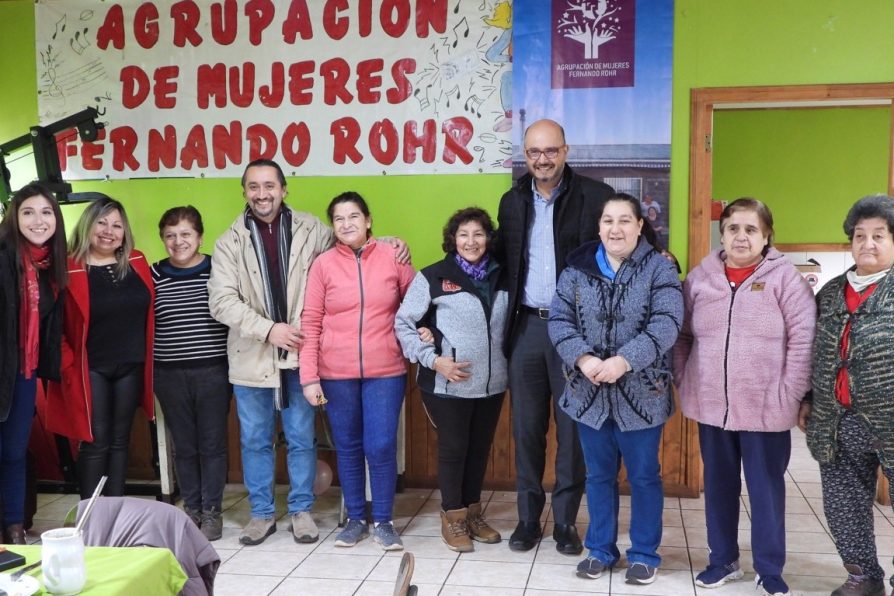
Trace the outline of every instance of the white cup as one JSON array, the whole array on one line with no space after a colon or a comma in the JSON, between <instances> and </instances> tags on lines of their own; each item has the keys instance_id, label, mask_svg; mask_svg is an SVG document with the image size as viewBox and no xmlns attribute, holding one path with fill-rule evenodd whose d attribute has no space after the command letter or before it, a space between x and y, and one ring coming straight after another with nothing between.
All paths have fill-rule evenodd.
<instances>
[{"instance_id":1,"label":"white cup","mask_svg":"<svg viewBox=\"0 0 894 596\"><path fill-rule=\"evenodd\" d=\"M41 554L44 585L47 591L58 596L66 596L80 593L86 582L86 573L84 557L84 545L81 533L73 528L61 528L46 531L41 534L42 548Z\"/></svg>"}]
</instances>

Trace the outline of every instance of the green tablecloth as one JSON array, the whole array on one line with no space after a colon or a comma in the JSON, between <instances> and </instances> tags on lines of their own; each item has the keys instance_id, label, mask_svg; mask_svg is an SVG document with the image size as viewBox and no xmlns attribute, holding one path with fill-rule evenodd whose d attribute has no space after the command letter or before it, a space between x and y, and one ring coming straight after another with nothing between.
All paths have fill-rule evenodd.
<instances>
[{"instance_id":1,"label":"green tablecloth","mask_svg":"<svg viewBox=\"0 0 894 596\"><path fill-rule=\"evenodd\" d=\"M85 549L87 580L81 595L119 595L138 596L175 595L179 593L187 579L179 563L170 550L162 548L140 547L121 548L115 547L89 547ZM28 564L38 561L41 556L41 545L8 545L8 549L25 556ZM36 569L30 573L43 583L40 570ZM46 594L44 589L37 594ZM17 569L9 569L8 574Z\"/></svg>"}]
</instances>

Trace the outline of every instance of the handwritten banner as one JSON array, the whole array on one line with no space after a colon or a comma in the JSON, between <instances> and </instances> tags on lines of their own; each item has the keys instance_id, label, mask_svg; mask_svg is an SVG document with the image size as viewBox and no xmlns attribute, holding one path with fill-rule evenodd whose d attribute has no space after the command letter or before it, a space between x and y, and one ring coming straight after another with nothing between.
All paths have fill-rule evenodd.
<instances>
[{"instance_id":1,"label":"handwritten banner","mask_svg":"<svg viewBox=\"0 0 894 596\"><path fill-rule=\"evenodd\" d=\"M57 136L64 174L67 179L198 176L240 176L246 163L260 157L276 159L292 175L450 174L504 171L511 153L510 2L489 0L244 0L98 3L93 0L41 0L36 4L39 117L45 125L88 107L96 107L105 126L97 142L81 142L73 131Z\"/></svg>"}]
</instances>

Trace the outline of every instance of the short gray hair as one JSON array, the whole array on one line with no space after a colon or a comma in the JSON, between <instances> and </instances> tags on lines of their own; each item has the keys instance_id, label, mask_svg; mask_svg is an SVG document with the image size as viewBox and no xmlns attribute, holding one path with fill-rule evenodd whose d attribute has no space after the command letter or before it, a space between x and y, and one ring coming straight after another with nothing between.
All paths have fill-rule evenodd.
<instances>
[{"instance_id":1,"label":"short gray hair","mask_svg":"<svg viewBox=\"0 0 894 596\"><path fill-rule=\"evenodd\" d=\"M843 224L844 231L850 241L852 241L856 225L861 221L866 219L879 218L884 220L887 224L889 233L894 234L894 197L886 195L878 194L876 195L869 195L862 198L855 202L848 212Z\"/></svg>"}]
</instances>

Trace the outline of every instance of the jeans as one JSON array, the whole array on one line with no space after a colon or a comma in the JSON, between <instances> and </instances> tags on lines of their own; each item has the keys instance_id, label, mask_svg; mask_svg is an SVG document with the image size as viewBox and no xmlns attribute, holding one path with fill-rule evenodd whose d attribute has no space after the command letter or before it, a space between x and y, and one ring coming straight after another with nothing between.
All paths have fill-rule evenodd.
<instances>
[{"instance_id":1,"label":"jeans","mask_svg":"<svg viewBox=\"0 0 894 596\"><path fill-rule=\"evenodd\" d=\"M366 478L365 463L368 463L372 501L372 515L374 523L392 521L392 511L397 478L396 448L398 424L406 385L406 374L394 377L366 379L332 380L321 380L321 386L328 400L326 409L330 422L337 455L338 473L344 497L346 511L349 519L365 520L366 502L365 494Z\"/></svg>"},{"instance_id":2,"label":"jeans","mask_svg":"<svg viewBox=\"0 0 894 596\"><path fill-rule=\"evenodd\" d=\"M0 499L2 499L2 521L4 526L24 523L24 512L26 473L26 454L35 410L36 384L36 376L26 380L19 371L16 376L8 418L0 424Z\"/></svg>"},{"instance_id":3,"label":"jeans","mask_svg":"<svg viewBox=\"0 0 894 596\"><path fill-rule=\"evenodd\" d=\"M154 373L154 389L164 414L165 422L171 431L174 445L174 461L182 497L186 506L193 510L221 510L223 493L227 477L227 422L230 404L231 388L228 379L226 363L194 367L156 367Z\"/></svg>"},{"instance_id":4,"label":"jeans","mask_svg":"<svg viewBox=\"0 0 894 596\"><path fill-rule=\"evenodd\" d=\"M128 452L132 425L135 412L143 397L144 373L144 363L101 366L89 369L91 388L93 442L81 442L78 460L81 499L90 498L102 475L107 475L108 479L103 492L107 496L124 496L128 462Z\"/></svg>"},{"instance_id":5,"label":"jeans","mask_svg":"<svg viewBox=\"0 0 894 596\"><path fill-rule=\"evenodd\" d=\"M480 503L482 486L488 463L493 439L500 415L504 398L503 393L483 398L445 398L422 391L422 398L427 413L437 430L438 446L438 482L441 493L442 510L449 511L464 508L471 504Z\"/></svg>"},{"instance_id":6,"label":"jeans","mask_svg":"<svg viewBox=\"0 0 894 596\"><path fill-rule=\"evenodd\" d=\"M239 421L244 483L248 491L252 518L268 519L274 517L275 510L273 488L275 477L274 435L276 414L273 401L274 390L270 388L253 387L233 385ZM297 370L284 371L283 401L288 400L289 407L283 409L280 413L287 446L287 467L291 484L288 496L288 511L290 515L310 510L314 502L313 485L316 474L315 422L315 411L304 398Z\"/></svg>"},{"instance_id":7,"label":"jeans","mask_svg":"<svg viewBox=\"0 0 894 596\"><path fill-rule=\"evenodd\" d=\"M791 454L791 431L765 432L727 431L719 427L698 423L701 454L704 464L705 511L710 565L726 565L739 559L738 535L741 489L741 470L744 470L751 509L751 539L754 571L761 576L782 576L786 555L785 516L785 474Z\"/></svg>"},{"instance_id":8,"label":"jeans","mask_svg":"<svg viewBox=\"0 0 894 596\"><path fill-rule=\"evenodd\" d=\"M617 546L619 498L617 477L623 457L632 494L630 532L631 547L626 551L628 564L640 562L657 568L661 559L657 552L662 537L663 492L658 453L663 425L636 431L621 431L612 419L608 419L599 430L578 422L578 429L587 469L586 492L590 521L585 540L591 556L608 566L614 565L620 556Z\"/></svg>"}]
</instances>

